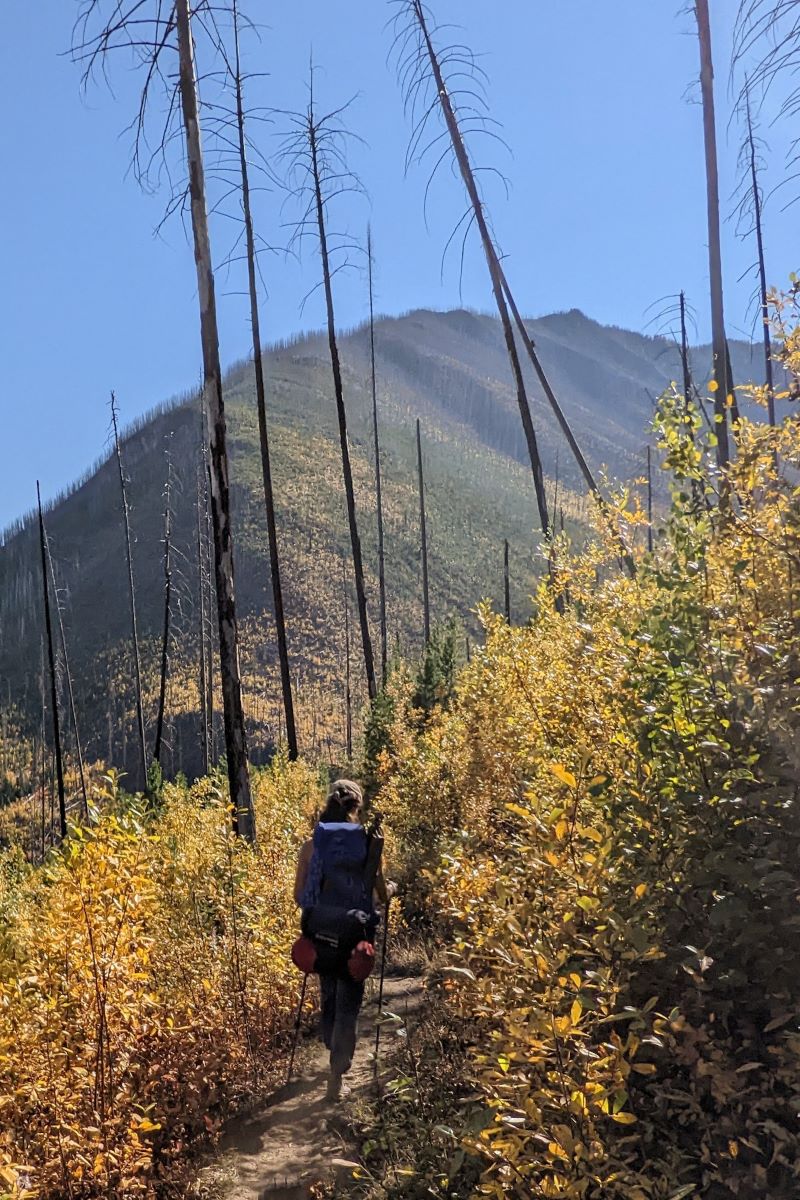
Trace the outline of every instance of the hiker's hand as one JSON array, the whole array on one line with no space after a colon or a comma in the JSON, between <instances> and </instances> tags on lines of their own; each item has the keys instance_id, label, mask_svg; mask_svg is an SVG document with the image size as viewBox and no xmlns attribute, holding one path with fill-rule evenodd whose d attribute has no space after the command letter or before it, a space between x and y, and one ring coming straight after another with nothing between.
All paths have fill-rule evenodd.
<instances>
[{"instance_id":1,"label":"hiker's hand","mask_svg":"<svg viewBox=\"0 0 800 1200\"><path fill-rule=\"evenodd\" d=\"M386 891L387 901L395 897L399 891L399 885L393 881L386 881Z\"/></svg>"}]
</instances>

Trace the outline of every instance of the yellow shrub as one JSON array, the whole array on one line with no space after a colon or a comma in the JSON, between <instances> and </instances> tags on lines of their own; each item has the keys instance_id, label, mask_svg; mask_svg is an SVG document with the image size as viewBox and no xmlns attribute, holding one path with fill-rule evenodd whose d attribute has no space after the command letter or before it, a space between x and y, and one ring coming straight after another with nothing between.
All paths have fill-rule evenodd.
<instances>
[{"instance_id":1,"label":"yellow shrub","mask_svg":"<svg viewBox=\"0 0 800 1200\"><path fill-rule=\"evenodd\" d=\"M613 568L615 547L601 523L597 542L577 557L557 546L556 579L570 602L558 613L550 589L542 588L530 626L514 629L486 610L486 643L461 674L454 703L421 729L399 712L379 800L415 842L411 866L427 868L426 911L448 949L442 984L451 1018L466 1047L465 1088L483 1099L458 1132L462 1148L484 1163L476 1195L632 1200L704 1194L722 1196L792 1195L800 1180L800 1142L796 1133L798 977L800 970L795 899L800 885L796 812L800 692L797 633L800 610L799 422L790 419L776 430L741 422L729 514L711 516L701 498L716 485L689 446L680 412L663 434L666 451L698 474L696 494L681 475L661 544L632 580ZM459 1195L445 1170L425 1177L431 1195Z\"/></svg>"},{"instance_id":2,"label":"yellow shrub","mask_svg":"<svg viewBox=\"0 0 800 1200\"><path fill-rule=\"evenodd\" d=\"M73 830L63 848L37 873L7 862L0 906L7 923L0 947L0 1178L13 1196L26 1184L40 1196L151 1195L158 1179L171 1175L192 1141L213 1131L233 1104L272 1085L283 1071L290 1021L301 978L288 957L297 922L292 890L296 852L319 798L316 777L307 766L280 762L253 777L260 844L254 851L230 834L229 813L220 782L204 779L190 789L165 785L163 813L154 821L145 821L136 801L113 799L93 825Z\"/></svg>"}]
</instances>

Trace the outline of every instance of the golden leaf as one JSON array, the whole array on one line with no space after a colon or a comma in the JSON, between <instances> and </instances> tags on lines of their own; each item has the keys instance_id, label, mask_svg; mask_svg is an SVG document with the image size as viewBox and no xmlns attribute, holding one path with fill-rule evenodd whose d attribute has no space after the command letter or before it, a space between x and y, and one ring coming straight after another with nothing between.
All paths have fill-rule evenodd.
<instances>
[{"instance_id":1,"label":"golden leaf","mask_svg":"<svg viewBox=\"0 0 800 1200\"><path fill-rule=\"evenodd\" d=\"M577 781L575 776L563 764L550 764L550 769L553 775L561 782L574 790L577 786Z\"/></svg>"}]
</instances>

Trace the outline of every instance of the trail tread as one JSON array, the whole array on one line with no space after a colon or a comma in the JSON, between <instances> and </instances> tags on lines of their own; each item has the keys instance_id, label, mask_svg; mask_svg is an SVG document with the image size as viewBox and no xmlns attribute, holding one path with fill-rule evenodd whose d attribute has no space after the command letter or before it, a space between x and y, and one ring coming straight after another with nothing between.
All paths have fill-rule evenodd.
<instances>
[{"instance_id":1,"label":"trail tread","mask_svg":"<svg viewBox=\"0 0 800 1200\"><path fill-rule=\"evenodd\" d=\"M274 1095L258 1113L232 1121L224 1134L215 1166L210 1169L226 1179L223 1200L306 1200L314 1184L331 1178L337 1170L330 1165L333 1158L349 1159L352 1153L347 1146L348 1126L345 1107L325 1100L327 1052L317 1043L301 1057L298 1078ZM373 1075L372 1059L377 1015L375 997L369 997L359 1024L359 1038L353 1068L346 1078L353 1091L347 1103L363 1099L369 1092ZM423 999L422 979L413 975L399 978L387 978L384 991L384 1008L401 1016L416 1009Z\"/></svg>"}]
</instances>

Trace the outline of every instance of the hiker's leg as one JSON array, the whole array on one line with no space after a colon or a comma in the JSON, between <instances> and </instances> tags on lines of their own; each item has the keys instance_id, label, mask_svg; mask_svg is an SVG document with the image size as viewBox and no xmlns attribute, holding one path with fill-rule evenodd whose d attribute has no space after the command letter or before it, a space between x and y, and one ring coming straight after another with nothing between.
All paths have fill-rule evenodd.
<instances>
[{"instance_id":1,"label":"hiker's leg","mask_svg":"<svg viewBox=\"0 0 800 1200\"><path fill-rule=\"evenodd\" d=\"M336 980L335 1018L330 1049L331 1053L330 1060L331 1070L334 1074L343 1075L350 1069L355 1049L357 1033L357 1021L364 994L364 983L355 981L347 977Z\"/></svg>"},{"instance_id":2,"label":"hiker's leg","mask_svg":"<svg viewBox=\"0 0 800 1200\"><path fill-rule=\"evenodd\" d=\"M337 1006L337 982L336 976L320 975L321 1006L320 1011L320 1035L326 1048L331 1049Z\"/></svg>"}]
</instances>

